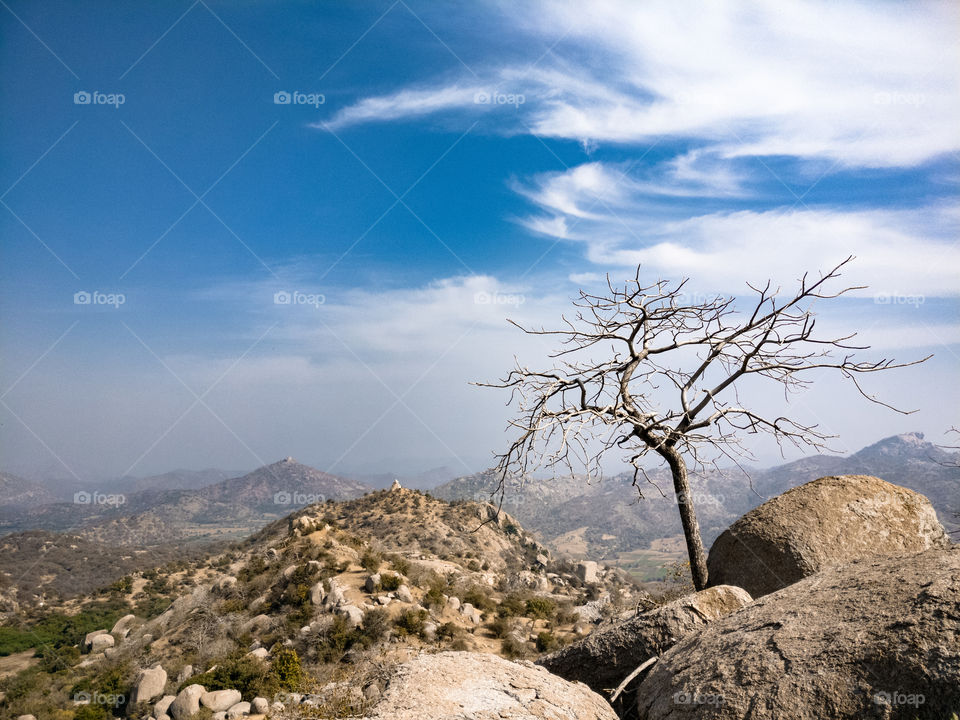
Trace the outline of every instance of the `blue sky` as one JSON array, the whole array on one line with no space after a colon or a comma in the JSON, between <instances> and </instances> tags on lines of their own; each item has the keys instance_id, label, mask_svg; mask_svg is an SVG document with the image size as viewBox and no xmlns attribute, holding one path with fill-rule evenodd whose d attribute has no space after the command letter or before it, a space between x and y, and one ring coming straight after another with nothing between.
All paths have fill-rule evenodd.
<instances>
[{"instance_id":1,"label":"blue sky","mask_svg":"<svg viewBox=\"0 0 960 720\"><path fill-rule=\"evenodd\" d=\"M1 447L4 468L77 477L158 472L175 467L252 467L289 455L332 472L414 471L445 464L458 473L481 469L506 441L504 397L468 386L470 380L497 378L517 356L534 363L550 348L513 331L504 318L553 325L576 291L611 276L686 277L698 292L743 293L746 282L773 278L785 285L855 253L849 281L871 287L821 309L825 326L860 330L879 356L936 356L923 367L876 380L875 389L919 411L907 419L865 404L827 378L794 403L796 413L824 421L846 451L890 433L923 429L935 440L956 423L960 276L958 10L950 4L794 3L712 4L600 2L585 17L578 3L423 3L2 2L3 61L0 178ZM299 293L301 304L276 304L277 292ZM772 459L774 449L760 444L759 459Z\"/></svg>"}]
</instances>

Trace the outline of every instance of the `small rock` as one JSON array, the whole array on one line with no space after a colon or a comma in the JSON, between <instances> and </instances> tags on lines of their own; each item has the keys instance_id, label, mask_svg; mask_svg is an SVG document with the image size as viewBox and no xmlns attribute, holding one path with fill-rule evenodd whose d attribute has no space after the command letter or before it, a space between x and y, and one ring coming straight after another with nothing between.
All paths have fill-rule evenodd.
<instances>
[{"instance_id":1,"label":"small rock","mask_svg":"<svg viewBox=\"0 0 960 720\"><path fill-rule=\"evenodd\" d=\"M447 605L451 610L456 611L460 610L461 604L460 599L454 596L450 596L447 601Z\"/></svg>"},{"instance_id":2,"label":"small rock","mask_svg":"<svg viewBox=\"0 0 960 720\"><path fill-rule=\"evenodd\" d=\"M395 478L392 483L390 488L390 492L392 492L403 489L398 479Z\"/></svg>"},{"instance_id":3,"label":"small rock","mask_svg":"<svg viewBox=\"0 0 960 720\"><path fill-rule=\"evenodd\" d=\"M206 693L206 689L201 685L193 684L180 691L173 702L170 704L168 712L174 720L186 720L191 716L198 712L200 708L200 697Z\"/></svg>"},{"instance_id":4,"label":"small rock","mask_svg":"<svg viewBox=\"0 0 960 720\"><path fill-rule=\"evenodd\" d=\"M228 710L241 701L241 693L234 689L226 689L215 691L207 692L200 697L200 702L203 706L208 708L215 712Z\"/></svg>"},{"instance_id":5,"label":"small rock","mask_svg":"<svg viewBox=\"0 0 960 720\"><path fill-rule=\"evenodd\" d=\"M106 629L101 629L86 634L83 645L85 650L90 651L92 646L92 642L94 638L108 633Z\"/></svg>"},{"instance_id":6,"label":"small rock","mask_svg":"<svg viewBox=\"0 0 960 720\"><path fill-rule=\"evenodd\" d=\"M134 682L130 698L131 706L143 702L149 702L162 695L167 681L167 673L159 663L150 668L140 670Z\"/></svg>"},{"instance_id":7,"label":"small rock","mask_svg":"<svg viewBox=\"0 0 960 720\"><path fill-rule=\"evenodd\" d=\"M158 718L163 715L167 715L171 703L175 700L176 696L172 695L165 695L154 705L154 716Z\"/></svg>"},{"instance_id":8,"label":"small rock","mask_svg":"<svg viewBox=\"0 0 960 720\"><path fill-rule=\"evenodd\" d=\"M111 630L111 634L119 635L124 638L128 635L133 625L136 621L136 616L131 613L120 618L115 624Z\"/></svg>"},{"instance_id":9,"label":"small rock","mask_svg":"<svg viewBox=\"0 0 960 720\"><path fill-rule=\"evenodd\" d=\"M578 565L576 571L578 577L585 583L596 583L598 580L598 563L594 561L581 561Z\"/></svg>"},{"instance_id":10,"label":"small rock","mask_svg":"<svg viewBox=\"0 0 960 720\"><path fill-rule=\"evenodd\" d=\"M323 604L326 594L323 586L323 582L320 581L311 587L310 594L310 600L313 605L319 605Z\"/></svg>"},{"instance_id":11,"label":"small rock","mask_svg":"<svg viewBox=\"0 0 960 720\"><path fill-rule=\"evenodd\" d=\"M378 572L369 576L366 581L364 587L365 591L369 593L375 593L381 582L381 576Z\"/></svg>"},{"instance_id":12,"label":"small rock","mask_svg":"<svg viewBox=\"0 0 960 720\"><path fill-rule=\"evenodd\" d=\"M414 599L411 591L409 587L405 584L401 584L398 588L396 592L397 599L402 602L409 603L413 603Z\"/></svg>"},{"instance_id":13,"label":"small rock","mask_svg":"<svg viewBox=\"0 0 960 720\"><path fill-rule=\"evenodd\" d=\"M251 702L238 702L229 708L226 713L226 720L233 720L250 714L251 706Z\"/></svg>"},{"instance_id":14,"label":"small rock","mask_svg":"<svg viewBox=\"0 0 960 720\"><path fill-rule=\"evenodd\" d=\"M270 708L269 702L263 697L257 697L252 700L251 707L256 714L266 714Z\"/></svg>"},{"instance_id":15,"label":"small rock","mask_svg":"<svg viewBox=\"0 0 960 720\"><path fill-rule=\"evenodd\" d=\"M364 615L363 611L359 608L353 605L343 605L338 610L338 614L347 618L348 622L351 627L357 627L361 625L363 621Z\"/></svg>"},{"instance_id":16,"label":"small rock","mask_svg":"<svg viewBox=\"0 0 960 720\"><path fill-rule=\"evenodd\" d=\"M265 647L261 647L253 650L247 653L247 656L255 658L264 661L268 659L269 655L269 651Z\"/></svg>"},{"instance_id":17,"label":"small rock","mask_svg":"<svg viewBox=\"0 0 960 720\"><path fill-rule=\"evenodd\" d=\"M112 648L115 644L115 640L113 636L109 634L101 634L93 637L90 644L90 652L95 653L102 652L108 648Z\"/></svg>"},{"instance_id":18,"label":"small rock","mask_svg":"<svg viewBox=\"0 0 960 720\"><path fill-rule=\"evenodd\" d=\"M194 672L193 670L193 666L188 664L183 667L178 673L177 678L177 684L179 685L189 678L193 676Z\"/></svg>"}]
</instances>

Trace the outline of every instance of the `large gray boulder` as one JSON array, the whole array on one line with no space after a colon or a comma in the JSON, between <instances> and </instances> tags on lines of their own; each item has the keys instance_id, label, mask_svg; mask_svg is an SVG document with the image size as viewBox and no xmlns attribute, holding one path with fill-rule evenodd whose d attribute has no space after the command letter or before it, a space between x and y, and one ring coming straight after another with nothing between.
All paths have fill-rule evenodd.
<instances>
[{"instance_id":1,"label":"large gray boulder","mask_svg":"<svg viewBox=\"0 0 960 720\"><path fill-rule=\"evenodd\" d=\"M149 702L162 695L167 681L167 673L159 663L150 668L140 670L134 682L129 702L133 705L142 702Z\"/></svg>"},{"instance_id":2,"label":"large gray boulder","mask_svg":"<svg viewBox=\"0 0 960 720\"><path fill-rule=\"evenodd\" d=\"M134 624L136 624L137 620L136 616L132 614L128 614L117 620L110 633L124 638L128 635Z\"/></svg>"},{"instance_id":3,"label":"large gray boulder","mask_svg":"<svg viewBox=\"0 0 960 720\"><path fill-rule=\"evenodd\" d=\"M788 718L796 720L883 718L948 718L960 709L960 545L907 556L865 559L827 569L760 599L684 638L662 656L645 677L637 692L639 717L645 720Z\"/></svg>"},{"instance_id":4,"label":"large gray boulder","mask_svg":"<svg viewBox=\"0 0 960 720\"><path fill-rule=\"evenodd\" d=\"M193 684L181 690L169 707L167 713L175 720L186 720L199 711L200 705L200 697L206 693L206 689L201 685Z\"/></svg>"},{"instance_id":5,"label":"large gray boulder","mask_svg":"<svg viewBox=\"0 0 960 720\"><path fill-rule=\"evenodd\" d=\"M606 694L617 686L636 668L651 657L660 655L688 634L703 627L709 622L735 611L750 603L752 599L747 592L737 587L719 586L685 596L620 623L599 629L583 639L537 660L537 664L565 679L584 683L597 692Z\"/></svg>"},{"instance_id":6,"label":"large gray boulder","mask_svg":"<svg viewBox=\"0 0 960 720\"><path fill-rule=\"evenodd\" d=\"M421 655L397 668L381 698L366 720L448 720L509 718L515 720L617 720L617 716L606 702L584 685L571 683L529 663L514 663L490 654L459 652L444 652L436 654Z\"/></svg>"},{"instance_id":7,"label":"large gray boulder","mask_svg":"<svg viewBox=\"0 0 960 720\"><path fill-rule=\"evenodd\" d=\"M748 512L717 538L708 554L709 585L729 584L744 588L755 598L787 586L830 566L860 558L900 555L948 545L949 540L931 504L923 495L872 476L849 475L824 477L794 488Z\"/></svg>"}]
</instances>

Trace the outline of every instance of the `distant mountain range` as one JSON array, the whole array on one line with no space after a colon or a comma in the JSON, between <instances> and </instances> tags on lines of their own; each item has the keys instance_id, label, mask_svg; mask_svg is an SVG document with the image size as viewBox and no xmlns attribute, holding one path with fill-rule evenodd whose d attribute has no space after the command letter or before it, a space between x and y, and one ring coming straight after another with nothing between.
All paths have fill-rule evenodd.
<instances>
[{"instance_id":1,"label":"distant mountain range","mask_svg":"<svg viewBox=\"0 0 960 720\"><path fill-rule=\"evenodd\" d=\"M669 474L664 470L651 471L650 478L664 489L665 498L654 486L641 479L639 487L644 496L641 500L629 473L588 484L580 477L560 477L547 480L530 478L510 483L502 506L555 550L615 562L644 575L667 560L684 558L681 529ZM889 437L848 456L813 456L768 469L730 469L697 473L692 476L692 490L702 533L707 546L739 516L762 502L798 485L826 475L859 474L873 475L924 494L930 499L947 531L960 532L960 453L950 453L925 440L920 432ZM493 475L485 473L456 479L433 490L432 494L448 500L489 498L495 482Z\"/></svg>"},{"instance_id":2,"label":"distant mountain range","mask_svg":"<svg viewBox=\"0 0 960 720\"><path fill-rule=\"evenodd\" d=\"M269 522L298 508L318 502L356 498L372 489L366 484L324 473L288 458L239 477L219 479L224 471L210 470L192 474L186 478L202 486L195 489L168 489L163 486L185 480L183 470L164 475L150 488L124 492L126 486L107 486L103 489L77 491L71 501L28 505L7 503L0 508L0 532L7 533L32 530L67 531L84 539L112 544L146 546L175 542L241 539ZM3 499L22 497L32 486L11 482Z\"/></svg>"}]
</instances>

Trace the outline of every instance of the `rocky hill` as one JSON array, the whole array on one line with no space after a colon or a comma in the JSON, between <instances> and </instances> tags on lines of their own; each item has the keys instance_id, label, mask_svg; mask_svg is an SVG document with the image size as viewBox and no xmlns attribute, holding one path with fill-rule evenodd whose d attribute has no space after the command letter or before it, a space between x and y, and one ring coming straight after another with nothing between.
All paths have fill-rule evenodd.
<instances>
[{"instance_id":1,"label":"rocky hill","mask_svg":"<svg viewBox=\"0 0 960 720\"><path fill-rule=\"evenodd\" d=\"M665 497L653 486L641 481L640 488L644 497L640 499L628 473L588 484L580 477L532 478L510 481L502 505L553 550L615 563L649 579L663 574L663 563L685 559L680 524L668 474L663 469L650 472L650 478L664 489ZM950 531L960 531L960 453L949 452L925 440L920 432L888 437L850 456L813 456L768 469L733 469L695 473L692 478L692 490L705 543L709 544L739 516L769 498L821 476L850 474L873 475L924 494L931 500L942 524ZM433 493L442 498L490 499L496 482L490 473L459 478L435 489Z\"/></svg>"},{"instance_id":2,"label":"rocky hill","mask_svg":"<svg viewBox=\"0 0 960 720\"><path fill-rule=\"evenodd\" d=\"M12 509L16 509L49 503L57 501L55 495L41 484L9 473L0 472L0 507L8 506Z\"/></svg>"},{"instance_id":3,"label":"rocky hill","mask_svg":"<svg viewBox=\"0 0 960 720\"><path fill-rule=\"evenodd\" d=\"M183 561L133 573L112 584L105 593L8 614L0 630L0 653L18 651L39 638L45 644L29 684L0 683L0 712L10 716L29 711L41 718L71 704L76 693L124 695L116 714L139 718L160 717L154 704L171 695L163 708L180 718L171 697L193 684L211 692L232 691L230 701L299 702L308 678L316 717L337 717L348 709L360 712L384 692L387 669L425 650L473 651L513 658L533 657L590 633L596 623L653 601L624 574L595 564L555 560L515 519L485 503L443 501L418 491L396 488L348 501L316 503L271 523L242 543L198 562Z\"/></svg>"}]
</instances>

